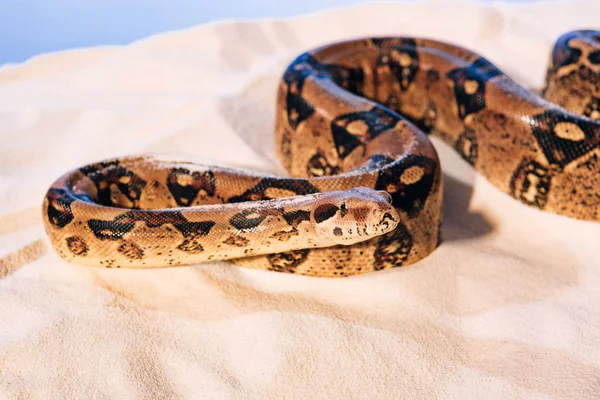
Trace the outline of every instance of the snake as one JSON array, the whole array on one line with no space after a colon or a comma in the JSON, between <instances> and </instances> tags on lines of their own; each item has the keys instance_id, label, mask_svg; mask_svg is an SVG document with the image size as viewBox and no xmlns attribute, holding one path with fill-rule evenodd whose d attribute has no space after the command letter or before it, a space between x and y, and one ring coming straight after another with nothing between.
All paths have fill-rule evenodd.
<instances>
[{"instance_id":1,"label":"snake","mask_svg":"<svg viewBox=\"0 0 600 400\"><path fill-rule=\"evenodd\" d=\"M42 208L44 227L51 244L60 257L78 264L112 268L145 268L179 266L226 259L240 267L322 277L343 277L411 265L433 252L441 243L443 176L437 152L429 137L433 135L452 148L485 179L506 194L534 209L580 220L599 221L600 215L600 31L575 30L558 37L551 51L543 88L537 93L520 85L483 56L460 46L430 38L402 37L374 37L349 39L321 45L294 57L280 78L275 98L275 151L285 172L279 175L260 173L241 167L227 167L141 155L107 159L70 170L51 184L45 195Z\"/></svg>"}]
</instances>

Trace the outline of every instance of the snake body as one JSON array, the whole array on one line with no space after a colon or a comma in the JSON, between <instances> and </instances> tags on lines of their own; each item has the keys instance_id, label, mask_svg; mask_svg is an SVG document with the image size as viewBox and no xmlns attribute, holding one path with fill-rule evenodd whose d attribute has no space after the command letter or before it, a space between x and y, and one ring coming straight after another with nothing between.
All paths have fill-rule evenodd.
<instances>
[{"instance_id":1,"label":"snake body","mask_svg":"<svg viewBox=\"0 0 600 400\"><path fill-rule=\"evenodd\" d=\"M264 176L249 171L139 157L113 159L84 166L66 174L53 183L44 198L43 212L46 231L59 256L78 263L109 267L159 267L229 259L244 267L320 276L346 276L411 264L430 254L439 243L442 218L442 176L438 156L427 135L438 135L496 187L529 206L574 218L595 221L600 218L600 32L583 30L566 33L555 42L542 98L519 85L485 58L464 48L435 40L414 38L367 38L334 43L301 54L286 68L277 91L275 137L277 153L290 177Z\"/></svg>"}]
</instances>

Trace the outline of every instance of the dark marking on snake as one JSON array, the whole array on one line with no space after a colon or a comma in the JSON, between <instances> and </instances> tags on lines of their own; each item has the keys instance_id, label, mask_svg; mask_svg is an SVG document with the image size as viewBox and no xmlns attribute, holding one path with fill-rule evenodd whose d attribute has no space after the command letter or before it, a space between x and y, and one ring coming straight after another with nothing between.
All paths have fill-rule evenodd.
<instances>
[{"instance_id":1,"label":"dark marking on snake","mask_svg":"<svg viewBox=\"0 0 600 400\"><path fill-rule=\"evenodd\" d=\"M434 128L437 117L437 109L434 103L430 103L423 111L423 116L419 119L414 121L415 125L419 128L425 133L429 134L432 130Z\"/></svg>"},{"instance_id":2,"label":"dark marking on snake","mask_svg":"<svg viewBox=\"0 0 600 400\"><path fill-rule=\"evenodd\" d=\"M590 63L596 65L600 64L600 50L592 52L588 55L588 59Z\"/></svg>"},{"instance_id":3,"label":"dark marking on snake","mask_svg":"<svg viewBox=\"0 0 600 400\"><path fill-rule=\"evenodd\" d=\"M282 155L282 163L284 167L288 171L291 167L292 156L291 139L291 132L287 129L283 129L281 132L281 142L280 147Z\"/></svg>"},{"instance_id":4,"label":"dark marking on snake","mask_svg":"<svg viewBox=\"0 0 600 400\"><path fill-rule=\"evenodd\" d=\"M289 225L295 228L302 222L306 221L309 222L310 220L310 212L305 210L295 210L297 211L286 212L282 213L284 218Z\"/></svg>"},{"instance_id":5,"label":"dark marking on snake","mask_svg":"<svg viewBox=\"0 0 600 400\"><path fill-rule=\"evenodd\" d=\"M338 174L342 171L338 166L330 164L326 158L322 153L318 152L308 161L307 167L307 174L310 176L322 176Z\"/></svg>"},{"instance_id":6,"label":"dark marking on snake","mask_svg":"<svg viewBox=\"0 0 600 400\"><path fill-rule=\"evenodd\" d=\"M323 222L328 219L332 218L340 209L334 204L327 203L319 206L314 210L314 217L317 224Z\"/></svg>"},{"instance_id":7,"label":"dark marking on snake","mask_svg":"<svg viewBox=\"0 0 600 400\"><path fill-rule=\"evenodd\" d=\"M391 195L394 206L406 212L410 218L416 217L423 208L428 197L434 182L434 178L437 165L436 161L422 156L410 155L382 168L379 172L375 188L379 190L385 190ZM423 176L416 182L412 184L406 184L401 181L402 172L413 166L421 167L423 170Z\"/></svg>"},{"instance_id":8,"label":"dark marking on snake","mask_svg":"<svg viewBox=\"0 0 600 400\"><path fill-rule=\"evenodd\" d=\"M339 158L343 159L349 155L357 146L362 146L369 141L395 126L402 119L399 115L387 108L376 104L371 110L354 112L341 115L332 120L330 127Z\"/></svg>"},{"instance_id":9,"label":"dark marking on snake","mask_svg":"<svg viewBox=\"0 0 600 400\"><path fill-rule=\"evenodd\" d=\"M413 241L412 237L404 225L400 223L395 230L376 239L377 241L377 246L374 253L375 263L375 270L378 270L390 268L401 267L407 259L413 246Z\"/></svg>"},{"instance_id":10,"label":"dark marking on snake","mask_svg":"<svg viewBox=\"0 0 600 400\"><path fill-rule=\"evenodd\" d=\"M80 237L76 236L73 236L66 238L66 243L68 248L74 256L81 256L83 257L87 255L89 249L84 239Z\"/></svg>"},{"instance_id":11,"label":"dark marking on snake","mask_svg":"<svg viewBox=\"0 0 600 400\"><path fill-rule=\"evenodd\" d=\"M375 44L383 50L378 59L378 65L387 65L395 77L402 91L407 91L414 79L419 67L419 59L416 42L412 39L406 38L377 38L372 40Z\"/></svg>"},{"instance_id":12,"label":"dark marking on snake","mask_svg":"<svg viewBox=\"0 0 600 400\"><path fill-rule=\"evenodd\" d=\"M215 179L214 174L211 170L202 172L196 171L191 172L190 170L183 168L173 168L167 177L167 186L178 205L184 207L190 206L199 194L212 197L215 195Z\"/></svg>"},{"instance_id":13,"label":"dark marking on snake","mask_svg":"<svg viewBox=\"0 0 600 400\"><path fill-rule=\"evenodd\" d=\"M299 235L299 231L295 228L293 228L289 231L280 231L275 233L270 236L270 238L275 239L279 241L287 241L293 237Z\"/></svg>"},{"instance_id":14,"label":"dark marking on snake","mask_svg":"<svg viewBox=\"0 0 600 400\"><path fill-rule=\"evenodd\" d=\"M580 58L582 53L580 49L574 48L569 45L569 42L578 35L573 32L571 32L561 36L556 42L555 48L552 54L552 63L555 69L559 69L568 65L574 64L578 62Z\"/></svg>"},{"instance_id":15,"label":"dark marking on snake","mask_svg":"<svg viewBox=\"0 0 600 400\"><path fill-rule=\"evenodd\" d=\"M600 120L600 98L594 97L592 97L590 101L586 104L583 114L587 117L598 120Z\"/></svg>"},{"instance_id":16,"label":"dark marking on snake","mask_svg":"<svg viewBox=\"0 0 600 400\"><path fill-rule=\"evenodd\" d=\"M222 243L237 247L244 247L248 245L249 241L249 240L242 236L238 235L231 235Z\"/></svg>"},{"instance_id":17,"label":"dark marking on snake","mask_svg":"<svg viewBox=\"0 0 600 400\"><path fill-rule=\"evenodd\" d=\"M310 249L304 249L298 250L272 254L265 256L270 264L270 270L274 271L283 272L294 273L297 267L304 262L305 262L310 252Z\"/></svg>"},{"instance_id":18,"label":"dark marking on snake","mask_svg":"<svg viewBox=\"0 0 600 400\"><path fill-rule=\"evenodd\" d=\"M455 150L470 164L474 166L476 162L478 155L478 145L477 138L474 131L468 128L466 128L464 132L459 136L454 146Z\"/></svg>"},{"instance_id":19,"label":"dark marking on snake","mask_svg":"<svg viewBox=\"0 0 600 400\"><path fill-rule=\"evenodd\" d=\"M189 221L179 212L156 212L130 211L115 217L112 221L92 219L88 221L88 226L97 238L103 240L120 240L124 234L130 232L135 226L136 221L145 223L148 228L157 228L170 223L174 227L185 237L205 236L209 234L211 229L215 225L215 221L205 221L195 222Z\"/></svg>"},{"instance_id":20,"label":"dark marking on snake","mask_svg":"<svg viewBox=\"0 0 600 400\"><path fill-rule=\"evenodd\" d=\"M236 228L242 231L250 231L256 228L269 216L277 216L281 215L283 211L279 209L251 208L252 209L247 209L235 214L230 218L229 223Z\"/></svg>"},{"instance_id":21,"label":"dark marking on snake","mask_svg":"<svg viewBox=\"0 0 600 400\"><path fill-rule=\"evenodd\" d=\"M526 204L542 209L546 206L547 196L550 189L552 176L549 170L534 160L523 160L516 170L510 182L510 186L513 196Z\"/></svg>"},{"instance_id":22,"label":"dark marking on snake","mask_svg":"<svg viewBox=\"0 0 600 400\"><path fill-rule=\"evenodd\" d=\"M503 74L500 70L484 58L479 58L467 67L454 69L447 74L448 78L454 83L454 92L458 107L459 117L463 119L467 116L482 110L486 107L485 90L485 83L492 79Z\"/></svg>"},{"instance_id":23,"label":"dark marking on snake","mask_svg":"<svg viewBox=\"0 0 600 400\"><path fill-rule=\"evenodd\" d=\"M72 221L74 217L71 209L71 205L74 200L66 191L62 189L50 188L47 193L46 198L48 202L47 211L48 219L52 225L58 228L63 228Z\"/></svg>"},{"instance_id":24,"label":"dark marking on snake","mask_svg":"<svg viewBox=\"0 0 600 400\"><path fill-rule=\"evenodd\" d=\"M93 164L80 168L79 171L92 181L96 187L97 191L95 200L101 204L109 206L118 206L130 208L137 208L138 203L142 192L147 183L145 180L131 171L120 165L119 160L109 160L109 161ZM114 186L133 204L131 205L115 203L110 188Z\"/></svg>"},{"instance_id":25,"label":"dark marking on snake","mask_svg":"<svg viewBox=\"0 0 600 400\"><path fill-rule=\"evenodd\" d=\"M286 104L288 123L296 130L299 124L309 118L314 112L314 107L305 100L301 94L305 80L316 72L319 65L313 57L305 53L294 60L284 74L283 79L287 85Z\"/></svg>"},{"instance_id":26,"label":"dark marking on snake","mask_svg":"<svg viewBox=\"0 0 600 400\"><path fill-rule=\"evenodd\" d=\"M143 249L136 244L130 241L125 241L118 247L117 251L129 259L135 260L139 260L143 258L144 254Z\"/></svg>"},{"instance_id":27,"label":"dark marking on snake","mask_svg":"<svg viewBox=\"0 0 600 400\"><path fill-rule=\"evenodd\" d=\"M364 71L360 68L349 68L342 66L331 64L323 64L322 66L326 72L335 83L341 87L351 92L363 96L364 76Z\"/></svg>"},{"instance_id":28,"label":"dark marking on snake","mask_svg":"<svg viewBox=\"0 0 600 400\"><path fill-rule=\"evenodd\" d=\"M186 238L181 244L177 246L178 249L182 251L187 253L196 254L200 253L204 251L203 247L197 238Z\"/></svg>"},{"instance_id":29,"label":"dark marking on snake","mask_svg":"<svg viewBox=\"0 0 600 400\"><path fill-rule=\"evenodd\" d=\"M553 113L551 109L547 111L531 117L531 126L532 132L549 163L563 168L568 164L585 155L592 150L597 148L600 140L600 130L596 122L582 119L570 114Z\"/></svg>"}]
</instances>

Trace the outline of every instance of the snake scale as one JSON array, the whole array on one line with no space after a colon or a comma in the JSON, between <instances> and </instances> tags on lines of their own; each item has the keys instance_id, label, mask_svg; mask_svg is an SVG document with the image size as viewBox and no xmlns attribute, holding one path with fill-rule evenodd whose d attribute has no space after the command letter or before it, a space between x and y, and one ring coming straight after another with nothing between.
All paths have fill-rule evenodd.
<instances>
[{"instance_id":1,"label":"snake scale","mask_svg":"<svg viewBox=\"0 0 600 400\"><path fill-rule=\"evenodd\" d=\"M493 185L529 206L577 219L597 221L600 217L600 31L580 30L564 34L556 41L550 58L543 98L520 86L485 58L465 48L431 39L392 37L356 39L326 45L300 55L286 68L277 91L275 135L277 154L290 176L267 176L244 170L161 160L148 156L111 159L81 167L60 177L48 190L43 203L44 225L53 246L61 257L82 264L110 267L161 267L230 259L237 265L259 269L327 277L347 276L408 265L430 254L439 243L442 218L442 176L438 156L427 135L435 135L451 146Z\"/></svg>"}]
</instances>

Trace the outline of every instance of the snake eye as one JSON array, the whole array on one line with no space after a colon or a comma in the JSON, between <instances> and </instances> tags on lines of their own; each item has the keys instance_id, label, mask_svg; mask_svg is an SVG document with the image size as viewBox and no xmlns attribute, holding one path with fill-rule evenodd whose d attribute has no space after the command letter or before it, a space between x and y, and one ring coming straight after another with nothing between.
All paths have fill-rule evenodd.
<instances>
[{"instance_id":1,"label":"snake eye","mask_svg":"<svg viewBox=\"0 0 600 400\"><path fill-rule=\"evenodd\" d=\"M342 204L341 202L340 209L341 213L341 217L345 217L343 216L347 213L347 209L346 204L344 201Z\"/></svg>"}]
</instances>

